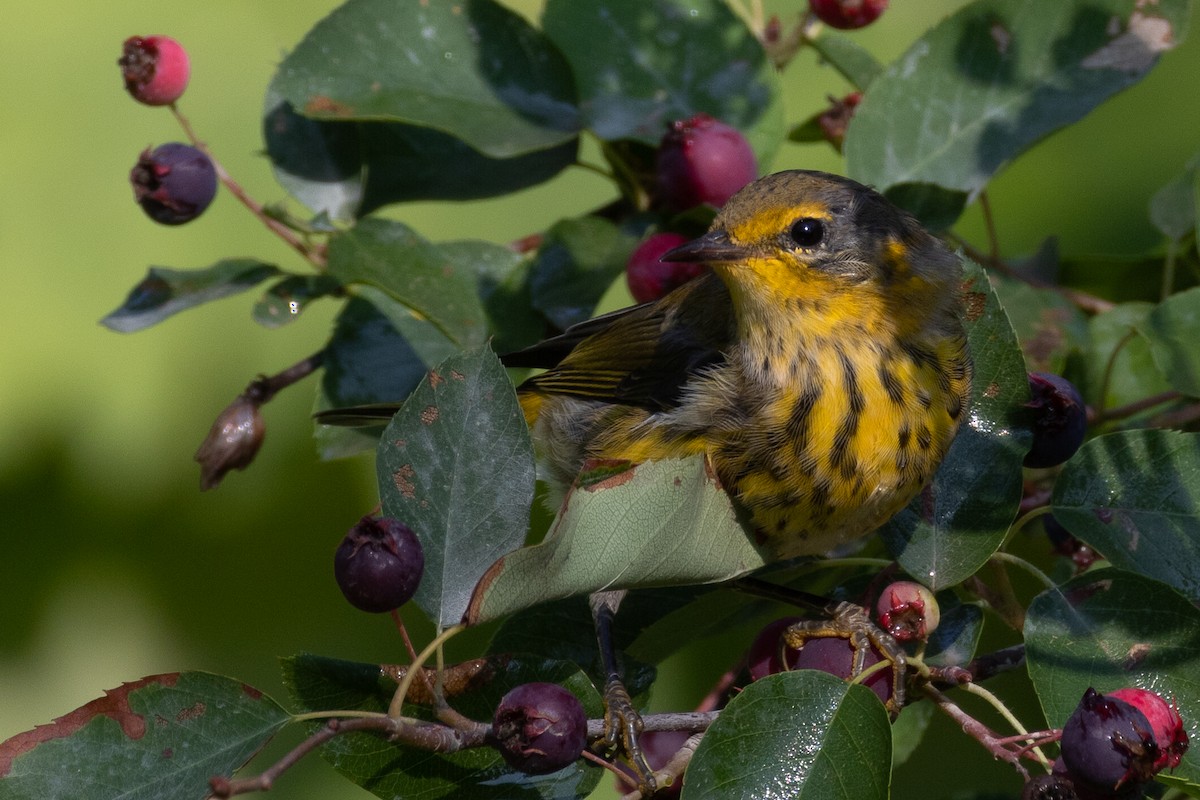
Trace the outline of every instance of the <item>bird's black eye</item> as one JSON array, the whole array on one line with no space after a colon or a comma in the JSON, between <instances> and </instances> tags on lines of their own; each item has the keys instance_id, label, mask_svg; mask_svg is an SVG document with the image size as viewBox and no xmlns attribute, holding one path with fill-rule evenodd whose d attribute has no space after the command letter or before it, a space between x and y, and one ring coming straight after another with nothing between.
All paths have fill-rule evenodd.
<instances>
[{"instance_id":1,"label":"bird's black eye","mask_svg":"<svg viewBox=\"0 0 1200 800\"><path fill-rule=\"evenodd\" d=\"M823 240L825 233L824 223L819 219L806 217L800 219L793 224L790 231L790 238L798 245L805 248L815 247Z\"/></svg>"}]
</instances>

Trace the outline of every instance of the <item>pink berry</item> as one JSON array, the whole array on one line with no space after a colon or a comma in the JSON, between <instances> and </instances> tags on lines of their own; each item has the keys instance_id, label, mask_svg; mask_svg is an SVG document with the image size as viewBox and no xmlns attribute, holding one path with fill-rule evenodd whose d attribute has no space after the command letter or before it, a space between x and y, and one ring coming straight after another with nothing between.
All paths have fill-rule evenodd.
<instances>
[{"instance_id":1,"label":"pink berry","mask_svg":"<svg viewBox=\"0 0 1200 800\"><path fill-rule=\"evenodd\" d=\"M888 6L888 0L810 0L810 8L813 14L828 25L840 29L855 29L864 27L877 19Z\"/></svg>"},{"instance_id":2,"label":"pink berry","mask_svg":"<svg viewBox=\"0 0 1200 800\"><path fill-rule=\"evenodd\" d=\"M1156 771L1166 768L1173 769L1178 766L1189 745L1189 738L1177 709L1156 693L1135 687L1128 687L1111 692L1108 696L1117 698L1130 704L1142 712L1150 723L1160 755L1153 765Z\"/></svg>"},{"instance_id":3,"label":"pink berry","mask_svg":"<svg viewBox=\"0 0 1200 800\"><path fill-rule=\"evenodd\" d=\"M883 590L876 605L878 623L899 641L925 640L937 627L940 621L940 608L932 592L924 586L912 581L895 581Z\"/></svg>"},{"instance_id":4,"label":"pink berry","mask_svg":"<svg viewBox=\"0 0 1200 800\"><path fill-rule=\"evenodd\" d=\"M121 67L126 89L139 102L153 106L168 105L175 102L183 93L187 85L190 73L189 59L185 50L176 40L165 36L154 36L140 37L134 36L125 41L122 57L116 62Z\"/></svg>"},{"instance_id":5,"label":"pink berry","mask_svg":"<svg viewBox=\"0 0 1200 800\"><path fill-rule=\"evenodd\" d=\"M704 264L691 262L665 262L660 260L662 255L688 241L686 237L673 233L658 233L650 236L638 246L627 261L627 280L630 291L635 300L640 303L652 301L664 296L677 287L703 273L707 268Z\"/></svg>"},{"instance_id":6,"label":"pink berry","mask_svg":"<svg viewBox=\"0 0 1200 800\"><path fill-rule=\"evenodd\" d=\"M661 142L657 156L656 166L657 200L670 211L683 211L704 203L720 207L735 193L757 177L757 163L752 149L739 131L705 114L698 114L688 119L673 122Z\"/></svg>"}]
</instances>

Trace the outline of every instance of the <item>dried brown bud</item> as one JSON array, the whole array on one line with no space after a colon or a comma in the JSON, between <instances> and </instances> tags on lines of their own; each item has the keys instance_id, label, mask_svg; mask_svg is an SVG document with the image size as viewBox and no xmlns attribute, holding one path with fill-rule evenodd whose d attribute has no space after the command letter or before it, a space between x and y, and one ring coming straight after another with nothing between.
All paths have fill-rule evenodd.
<instances>
[{"instance_id":1,"label":"dried brown bud","mask_svg":"<svg viewBox=\"0 0 1200 800\"><path fill-rule=\"evenodd\" d=\"M836 149L841 150L848 126L862 97L861 93L854 92L841 99L829 98L831 104L829 108L820 114L817 120L823 135Z\"/></svg>"},{"instance_id":2,"label":"dried brown bud","mask_svg":"<svg viewBox=\"0 0 1200 800\"><path fill-rule=\"evenodd\" d=\"M234 469L242 470L253 461L263 441L265 429L258 404L244 394L239 396L218 415L204 441L193 457L202 467L201 490L208 490L217 487L227 472Z\"/></svg>"}]
</instances>

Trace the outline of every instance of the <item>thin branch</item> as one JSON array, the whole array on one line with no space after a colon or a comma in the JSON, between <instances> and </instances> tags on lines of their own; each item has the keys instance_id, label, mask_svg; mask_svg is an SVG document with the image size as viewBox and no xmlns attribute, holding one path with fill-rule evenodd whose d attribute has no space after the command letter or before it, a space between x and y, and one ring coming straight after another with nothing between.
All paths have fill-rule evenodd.
<instances>
[{"instance_id":1,"label":"thin branch","mask_svg":"<svg viewBox=\"0 0 1200 800\"><path fill-rule=\"evenodd\" d=\"M323 248L313 247L288 226L265 212L264 207L250 196L229 174L203 141L195 133L187 117L172 103L169 107L187 137L194 147L204 153L211 161L222 184L269 229L303 257L319 269L324 269L326 262Z\"/></svg>"},{"instance_id":2,"label":"thin branch","mask_svg":"<svg viewBox=\"0 0 1200 800\"><path fill-rule=\"evenodd\" d=\"M247 398L258 405L262 405L272 399L275 394L301 380L316 371L323 363L325 351L321 350L301 360L273 376L260 376L250 383L243 394Z\"/></svg>"},{"instance_id":3,"label":"thin branch","mask_svg":"<svg viewBox=\"0 0 1200 800\"><path fill-rule=\"evenodd\" d=\"M1176 391L1169 391L1151 396L1111 409L1102 409L1089 416L1088 425L1093 426L1108 422L1124 419L1159 405L1181 399L1182 395Z\"/></svg>"},{"instance_id":4,"label":"thin branch","mask_svg":"<svg viewBox=\"0 0 1200 800\"><path fill-rule=\"evenodd\" d=\"M963 731L977 740L993 757L1009 762L1027 782L1030 778L1028 771L1020 761L1019 753L1012 750L987 726L970 716L933 685L924 685L923 690L936 706L959 724Z\"/></svg>"}]
</instances>

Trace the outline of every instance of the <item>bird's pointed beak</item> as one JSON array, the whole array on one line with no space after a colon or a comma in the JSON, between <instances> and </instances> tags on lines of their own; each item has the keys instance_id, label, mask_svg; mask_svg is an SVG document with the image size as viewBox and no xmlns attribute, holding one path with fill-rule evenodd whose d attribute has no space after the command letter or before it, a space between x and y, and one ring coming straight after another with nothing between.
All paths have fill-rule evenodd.
<instances>
[{"instance_id":1,"label":"bird's pointed beak","mask_svg":"<svg viewBox=\"0 0 1200 800\"><path fill-rule=\"evenodd\" d=\"M744 259L748 254L748 248L732 243L724 231L715 230L669 251L661 256L660 260L666 262L728 262Z\"/></svg>"}]
</instances>

